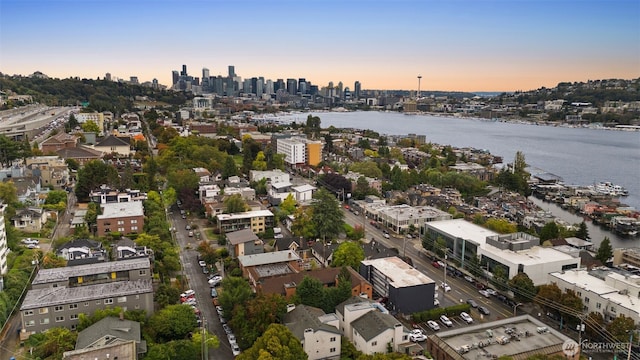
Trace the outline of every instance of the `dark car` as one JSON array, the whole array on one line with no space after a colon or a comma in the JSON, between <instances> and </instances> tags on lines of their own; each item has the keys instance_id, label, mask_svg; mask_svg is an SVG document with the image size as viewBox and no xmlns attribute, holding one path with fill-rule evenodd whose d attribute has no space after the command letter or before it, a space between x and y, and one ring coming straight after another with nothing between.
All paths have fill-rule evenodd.
<instances>
[{"instance_id":1,"label":"dark car","mask_svg":"<svg viewBox=\"0 0 640 360\"><path fill-rule=\"evenodd\" d=\"M490 315L490 311L485 307L484 306L480 306L477 308L480 313L484 315Z\"/></svg>"}]
</instances>

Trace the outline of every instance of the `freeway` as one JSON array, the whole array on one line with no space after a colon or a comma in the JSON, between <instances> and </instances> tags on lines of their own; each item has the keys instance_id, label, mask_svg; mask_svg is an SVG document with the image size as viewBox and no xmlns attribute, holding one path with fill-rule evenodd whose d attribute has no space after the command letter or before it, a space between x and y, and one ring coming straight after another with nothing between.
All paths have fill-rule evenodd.
<instances>
[{"instance_id":1,"label":"freeway","mask_svg":"<svg viewBox=\"0 0 640 360\"><path fill-rule=\"evenodd\" d=\"M451 286L451 290L445 293L440 283L444 281L444 269L437 269L431 265L431 260L422 248L421 239L409 239L405 237L395 236L390 231L390 239L385 238L382 229L378 229L370 225L364 215L357 216L343 208L345 216L345 222L353 226L358 225L364 225L365 231L365 238L367 242L372 240L389 248L397 248L401 256L406 256L412 259L414 267L435 281L439 288L438 296L441 306L445 307L465 302L469 299L475 300L479 305L490 309L490 315L482 315L474 308L470 314L474 319L479 319L483 322L496 320L513 316L514 310L494 297L486 298L479 293L477 287L461 278L446 275L446 282Z\"/></svg>"}]
</instances>

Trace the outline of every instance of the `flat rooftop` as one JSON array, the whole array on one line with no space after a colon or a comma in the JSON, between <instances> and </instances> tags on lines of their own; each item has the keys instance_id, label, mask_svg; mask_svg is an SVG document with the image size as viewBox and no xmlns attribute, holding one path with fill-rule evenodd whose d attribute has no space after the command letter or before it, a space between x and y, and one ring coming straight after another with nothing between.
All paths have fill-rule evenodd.
<instances>
[{"instance_id":1,"label":"flat rooftop","mask_svg":"<svg viewBox=\"0 0 640 360\"><path fill-rule=\"evenodd\" d=\"M552 248L548 248L539 246L535 246L529 249L516 251L508 250L503 250L487 244L481 245L482 252L486 254L494 255L496 259L503 258L514 264L521 264L524 266L529 266L544 263L550 263L574 259L576 258L561 251L556 250Z\"/></svg>"},{"instance_id":2,"label":"flat rooftop","mask_svg":"<svg viewBox=\"0 0 640 360\"><path fill-rule=\"evenodd\" d=\"M435 281L397 257L389 257L362 261L362 264L374 267L388 278L390 284L397 288L408 287L426 284L435 283Z\"/></svg>"},{"instance_id":3,"label":"flat rooftop","mask_svg":"<svg viewBox=\"0 0 640 360\"><path fill-rule=\"evenodd\" d=\"M288 274L293 272L287 263L281 263L277 264L270 264L257 266L253 269L260 278L282 275Z\"/></svg>"},{"instance_id":4,"label":"flat rooftop","mask_svg":"<svg viewBox=\"0 0 640 360\"><path fill-rule=\"evenodd\" d=\"M74 287L55 287L39 289L33 289L28 291L20 309L21 311L26 310L66 304L77 303L99 299L110 298L148 293L153 293L152 279L142 279L133 281L121 281L109 283Z\"/></svg>"},{"instance_id":5,"label":"flat rooftop","mask_svg":"<svg viewBox=\"0 0 640 360\"><path fill-rule=\"evenodd\" d=\"M272 212L268 210L259 210L255 211L251 211L239 213L229 214L220 214L216 217L221 221L233 220L238 219L243 219L257 217L264 217L273 216Z\"/></svg>"},{"instance_id":6,"label":"flat rooftop","mask_svg":"<svg viewBox=\"0 0 640 360\"><path fill-rule=\"evenodd\" d=\"M478 245L482 245L486 244L486 237L491 236L500 235L495 232L470 222L463 219L453 219L451 220L435 221L424 224L426 227L435 229L452 237L465 239L467 241L472 241Z\"/></svg>"},{"instance_id":7,"label":"flat rooftop","mask_svg":"<svg viewBox=\"0 0 640 360\"><path fill-rule=\"evenodd\" d=\"M618 290L608 285L602 280L589 274L588 270L581 270L576 269L562 272L554 272L549 274L550 282L553 282L554 278L560 279L570 284L576 285L575 287L601 296L613 292L618 292Z\"/></svg>"},{"instance_id":8,"label":"flat rooftop","mask_svg":"<svg viewBox=\"0 0 640 360\"><path fill-rule=\"evenodd\" d=\"M570 338L528 315L524 315L472 326L464 327L459 329L441 332L429 336L434 343L439 344L440 348L448 348L457 354L459 358L471 360L488 359L504 356L511 356L531 351L537 351L548 354L561 352L564 341Z\"/></svg>"},{"instance_id":9,"label":"flat rooftop","mask_svg":"<svg viewBox=\"0 0 640 360\"><path fill-rule=\"evenodd\" d=\"M144 216L143 202L139 201L133 201L131 202L111 203L101 204L102 214L97 216L97 219L106 219L122 217Z\"/></svg>"},{"instance_id":10,"label":"flat rooftop","mask_svg":"<svg viewBox=\"0 0 640 360\"><path fill-rule=\"evenodd\" d=\"M136 258L131 259L107 262L103 262L91 264L48 269L40 269L31 284L42 284L66 281L73 277L108 273L122 271L127 271L139 269L150 269L151 265L149 258Z\"/></svg>"},{"instance_id":11,"label":"flat rooftop","mask_svg":"<svg viewBox=\"0 0 640 360\"><path fill-rule=\"evenodd\" d=\"M301 259L294 251L290 250L282 250L284 251L279 251L264 253L248 255L239 256L238 259L241 265L245 267L266 265L273 264L283 263L293 261L297 261Z\"/></svg>"}]
</instances>

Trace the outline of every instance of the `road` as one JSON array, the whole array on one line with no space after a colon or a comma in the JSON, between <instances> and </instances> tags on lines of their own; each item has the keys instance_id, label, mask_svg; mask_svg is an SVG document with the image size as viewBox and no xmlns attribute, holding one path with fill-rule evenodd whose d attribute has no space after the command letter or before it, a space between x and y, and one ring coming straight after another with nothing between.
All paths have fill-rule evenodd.
<instances>
[{"instance_id":1,"label":"road","mask_svg":"<svg viewBox=\"0 0 640 360\"><path fill-rule=\"evenodd\" d=\"M223 329L211 298L210 293L210 288L206 277L198 263L197 256L198 254L197 249L198 241L195 237L189 237L186 228L187 225L193 226L198 224L196 232L201 232L201 236L205 236L201 231L206 221L189 217L182 219L178 210L174 209L169 215L169 219L172 227L176 229L174 233L175 238L180 250L180 258L183 268L183 275L186 277L188 284L187 288L195 290L196 294L197 306L201 313L203 324L209 332L217 336L221 346L217 349L210 349L208 359L225 360L234 358L226 334Z\"/></svg>"}]
</instances>

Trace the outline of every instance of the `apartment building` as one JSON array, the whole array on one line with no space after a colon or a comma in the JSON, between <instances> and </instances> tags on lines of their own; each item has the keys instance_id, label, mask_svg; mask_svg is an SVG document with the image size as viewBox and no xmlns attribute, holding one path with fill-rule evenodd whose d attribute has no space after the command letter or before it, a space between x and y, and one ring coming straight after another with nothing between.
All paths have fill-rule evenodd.
<instances>
[{"instance_id":1,"label":"apartment building","mask_svg":"<svg viewBox=\"0 0 640 360\"><path fill-rule=\"evenodd\" d=\"M30 170L32 175L38 178L41 186L52 186L56 189L61 189L70 184L71 175L67 164L65 160L58 156L38 156L34 157L30 157L25 160L26 167Z\"/></svg>"},{"instance_id":2,"label":"apartment building","mask_svg":"<svg viewBox=\"0 0 640 360\"><path fill-rule=\"evenodd\" d=\"M124 235L132 233L138 233L142 232L144 225L144 214L143 203L140 201L134 201L134 202L112 203L101 204L102 214L97 216L97 232L98 236L104 236L112 232L118 232Z\"/></svg>"},{"instance_id":3,"label":"apartment building","mask_svg":"<svg viewBox=\"0 0 640 360\"><path fill-rule=\"evenodd\" d=\"M292 137L290 138L277 140L277 154L285 154L285 163L291 167L295 167L304 165L317 166L322 160L322 141L315 141L300 137Z\"/></svg>"},{"instance_id":4,"label":"apartment building","mask_svg":"<svg viewBox=\"0 0 640 360\"><path fill-rule=\"evenodd\" d=\"M338 328L338 321L335 314L327 314L321 309L304 305L290 307L291 310L284 316L283 321L285 325L301 343L304 350L307 355L309 360L336 360L340 359L341 349L341 334Z\"/></svg>"},{"instance_id":5,"label":"apartment building","mask_svg":"<svg viewBox=\"0 0 640 360\"><path fill-rule=\"evenodd\" d=\"M218 226L222 233L226 233L246 229L250 229L255 233L264 233L268 229L274 227L274 214L268 210L256 210L254 211L249 211L240 213L228 214L220 214L216 216Z\"/></svg>"},{"instance_id":6,"label":"apartment building","mask_svg":"<svg viewBox=\"0 0 640 360\"><path fill-rule=\"evenodd\" d=\"M7 257L9 250L7 240L5 225L4 213L6 209L7 205L0 201L0 275L4 275L8 272ZM3 287L2 276L0 278L0 291Z\"/></svg>"},{"instance_id":7,"label":"apartment building","mask_svg":"<svg viewBox=\"0 0 640 360\"><path fill-rule=\"evenodd\" d=\"M31 288L27 293L20 309L22 328L26 331L32 333L42 332L52 327L64 327L74 330L78 323L80 314L92 315L96 310L119 306L125 310L144 310L149 315L153 313L153 295L151 261L147 258L136 258L134 259L50 269L40 269L32 282Z\"/></svg>"}]
</instances>

